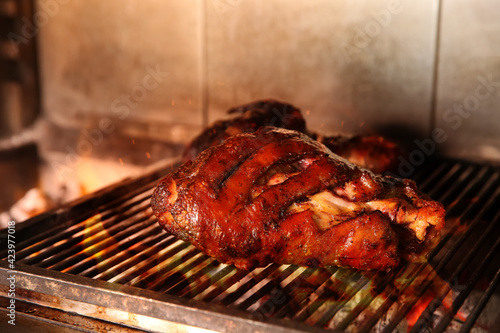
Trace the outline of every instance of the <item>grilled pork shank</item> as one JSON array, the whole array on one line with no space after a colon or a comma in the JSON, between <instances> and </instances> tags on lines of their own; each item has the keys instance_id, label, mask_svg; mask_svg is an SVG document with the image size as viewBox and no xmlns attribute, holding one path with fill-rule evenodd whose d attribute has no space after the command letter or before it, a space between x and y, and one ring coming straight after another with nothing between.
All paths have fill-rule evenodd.
<instances>
[{"instance_id":1,"label":"grilled pork shank","mask_svg":"<svg viewBox=\"0 0 500 333\"><path fill-rule=\"evenodd\" d=\"M192 244L217 260L244 269L250 269L272 263L322 266L335 265L365 270L372 269L383 270L397 266L401 258L412 259L423 252L430 240L444 224L444 210L441 204L419 193L414 182L376 175L366 169L361 169L332 153L323 145L299 132L264 126L254 133L236 135L204 151L193 161L189 161L160 181L152 197L152 208L160 223L167 231Z\"/></svg>"},{"instance_id":2,"label":"grilled pork shank","mask_svg":"<svg viewBox=\"0 0 500 333\"><path fill-rule=\"evenodd\" d=\"M294 130L304 133L326 145L331 151L345 158L350 162L362 167L367 168L376 173L383 173L387 171L395 172L399 162L397 158L403 153L402 149L392 142L379 136L363 136L359 135L351 137L341 136L324 136L307 130L305 121L300 110L292 105L275 100L270 99L253 102L232 108L227 112L234 118L217 121L199 134L187 147L184 152L184 161L195 159L200 152L211 146L219 144L230 136L243 133L251 133L264 126L271 126Z\"/></svg>"}]
</instances>

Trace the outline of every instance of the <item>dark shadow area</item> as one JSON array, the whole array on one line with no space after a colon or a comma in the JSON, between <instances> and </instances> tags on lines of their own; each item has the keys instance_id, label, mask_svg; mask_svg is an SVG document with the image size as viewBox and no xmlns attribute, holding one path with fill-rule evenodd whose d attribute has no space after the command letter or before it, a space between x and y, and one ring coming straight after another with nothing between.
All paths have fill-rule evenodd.
<instances>
[{"instance_id":1,"label":"dark shadow area","mask_svg":"<svg viewBox=\"0 0 500 333\"><path fill-rule=\"evenodd\" d=\"M442 157L442 151L439 143L430 135L425 136L419 131L411 127L393 123L389 123L375 128L375 132L379 135L394 142L402 147L403 153L398 158L398 164L396 172L391 175L406 178L412 178L416 172L426 167L436 159Z\"/></svg>"}]
</instances>

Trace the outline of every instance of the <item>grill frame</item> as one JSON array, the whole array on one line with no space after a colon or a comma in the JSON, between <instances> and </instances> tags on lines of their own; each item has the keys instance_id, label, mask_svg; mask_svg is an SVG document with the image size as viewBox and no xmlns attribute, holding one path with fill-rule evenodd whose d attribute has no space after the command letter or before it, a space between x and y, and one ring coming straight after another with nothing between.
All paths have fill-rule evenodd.
<instances>
[{"instance_id":1,"label":"grill frame","mask_svg":"<svg viewBox=\"0 0 500 333\"><path fill-rule=\"evenodd\" d=\"M143 289L116 284L78 276L73 276L55 271L42 269L28 265L16 264L16 289L25 290L18 293L22 299L29 298L46 299L44 295L54 296L60 300L64 299L107 309L117 310L176 323L207 329L212 329L224 327L234 327L236 332L252 332L256 330L272 332L333 332L329 330L325 330L274 318L266 318L262 321L257 321L250 315L242 311L189 299L184 299ZM8 263L1 261L0 266L0 278L3 282L9 277ZM7 286L0 285L0 290L5 293ZM123 324L134 324L127 321L122 321ZM55 303L51 305L58 307Z\"/></svg>"},{"instance_id":2,"label":"grill frame","mask_svg":"<svg viewBox=\"0 0 500 333\"><path fill-rule=\"evenodd\" d=\"M257 291L266 290L272 300L274 288L287 294L287 289L293 288L292 281L310 282L317 278L319 285L339 283L346 295L354 291L352 297L327 307L329 288L314 291L319 300L317 304L310 299L311 295L290 294L289 304L307 304L307 311L303 308L295 314L293 320L284 319L290 309L288 304L271 311L271 315L261 315L269 304L256 302L261 298L259 294L248 296L236 307L230 306L234 300L242 297L250 289L237 289L238 293L220 298L220 286L213 287L210 278L195 286L198 290L192 291L181 283L166 287L154 280L154 275L139 276L131 281L123 280L127 275L125 271L108 279L116 282L108 282L79 275L64 273L43 267L65 267L65 263L48 261L40 267L16 262L16 288L20 290L19 295L28 301L49 295L53 300L46 305L54 306L54 297L79 303L131 313L164 321L229 332L251 332L255 331L282 332L337 332L352 330L353 323L359 322L358 332L369 332L396 304L402 294L416 291L418 295L424 295L442 271L447 271L451 260L470 236L469 232L490 218L490 229L495 230L500 218L500 210L491 217L491 207L500 201L500 171L498 167L480 165L454 160L441 160L427 164L419 169L413 178L422 180L419 187L436 199L441 198L447 207L447 216L469 222L465 232L457 236L453 228L464 227L457 223L453 224L451 231L446 233L440 243L430 255L430 261L438 258L435 267L429 271L430 282L421 282L416 289L414 279L430 267L411 263L389 273L368 272L361 276L357 273L346 269L324 270L318 273L315 269L308 269L289 266L262 268L246 282L251 287L262 285ZM16 226L16 239L41 240L53 234L64 233L69 228L90 218L98 212L104 214L124 205L135 208L135 198L143 196L149 205L149 192L159 179L180 164L176 159L137 178L129 179L82 198L62 208L43 214ZM372 280L377 280L382 289L375 295L366 294L346 316L332 328L323 328L322 324L332 326L331 320ZM444 285L440 296L431 301L411 332L427 327L429 321L446 296L455 286L449 283ZM456 305L436 323L440 329L447 326L471 291L484 269L473 275L464 286L468 293L458 294ZM500 269L496 266L497 271L479 302L483 304L463 326L470 329L481 312L497 289L500 282ZM411 301L400 306L381 332L389 332L396 328L418 301L418 297L413 297ZM233 281L245 280L247 274L232 267L222 265L215 275ZM0 263L0 294L6 294L6 278L10 275L7 262L3 259ZM192 252L187 245L179 249L190 254L186 261L204 263L209 259ZM398 291L389 282L395 278L409 276L409 281ZM322 307L327 308L311 326L306 319L317 313ZM494 259L495 250L499 246L498 242L487 254L484 266ZM165 241L170 248L174 249L184 242L172 239ZM458 265L450 276L460 277L465 265ZM371 311L374 315L359 320L360 314ZM206 287L213 288L204 293L202 300L196 299ZM123 324L137 327L135 322L121 320ZM332 282L327 280L329 275L342 277ZM1 232L1 242L5 245L6 231ZM156 290L150 290L140 287L142 282ZM104 319L120 322L120 318L99 317ZM85 260L85 256L76 256L72 261ZM242 310L238 307L245 308L247 302L253 311ZM23 241L15 246L22 253ZM120 217L123 222L132 217L125 215ZM176 275L163 275L159 274L162 279ZM469 202L471 193L477 200ZM5 249L0 255L4 259L7 253ZM181 297L168 294L172 290ZM482 242L476 242L478 252ZM161 268L170 267L172 261ZM472 261L474 253L468 255ZM279 287L288 279L289 283ZM124 285L128 283L140 286ZM191 291L195 297L190 297Z\"/></svg>"}]
</instances>

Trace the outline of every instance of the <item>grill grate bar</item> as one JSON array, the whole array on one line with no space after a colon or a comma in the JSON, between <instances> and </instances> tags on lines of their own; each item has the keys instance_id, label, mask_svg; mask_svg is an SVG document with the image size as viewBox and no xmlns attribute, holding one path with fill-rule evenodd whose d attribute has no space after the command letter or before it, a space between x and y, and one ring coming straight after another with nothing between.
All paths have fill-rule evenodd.
<instances>
[{"instance_id":1,"label":"grill grate bar","mask_svg":"<svg viewBox=\"0 0 500 333\"><path fill-rule=\"evenodd\" d=\"M18 259L20 263L31 265L41 262L41 255L45 255L45 258L52 256L65 248L71 248L83 240L86 232L90 233L102 226L101 220L109 221L103 227L114 224L118 221L116 211L109 210L95 215L90 218L80 222L60 233L53 231L46 232L51 236L47 236L43 239L30 245L25 244L27 247L19 251ZM127 203L120 211L129 213L123 217L133 216L145 210L147 203L144 203L149 197L148 193L142 195L136 200ZM143 206L137 206L143 203Z\"/></svg>"},{"instance_id":2,"label":"grill grate bar","mask_svg":"<svg viewBox=\"0 0 500 333\"><path fill-rule=\"evenodd\" d=\"M382 332L387 333L392 332L401 321L415 305L419 299L423 296L426 290L430 287L432 279L436 278L438 276L436 272L430 265L424 264L419 267L419 278L423 281L430 281L419 285L419 288L414 288L413 282L414 284L417 277L415 277L402 288L401 293L397 295L398 290L391 292L386 301L379 308L374 317L380 318L384 314L386 314L390 307L394 305L398 297L402 297L407 300L402 306L398 308L397 312L391 316L387 325ZM372 320L367 323L366 326L362 328L362 332L365 332L376 323Z\"/></svg>"},{"instance_id":3,"label":"grill grate bar","mask_svg":"<svg viewBox=\"0 0 500 333\"><path fill-rule=\"evenodd\" d=\"M79 273L79 275L85 276L91 278L98 278L103 280L107 280L106 275L118 271L122 267L127 267L127 264L133 265L133 258L139 253L143 252L147 249L151 250L155 246L162 241L167 241L173 239L173 236L166 238L157 225L155 226L151 226L152 230L152 235L146 237L140 242L138 242L130 246L127 246L127 250L123 251L99 261L94 267L90 267Z\"/></svg>"},{"instance_id":4,"label":"grill grate bar","mask_svg":"<svg viewBox=\"0 0 500 333\"><path fill-rule=\"evenodd\" d=\"M191 246L186 247L180 247L178 252L153 266L143 274L138 275L129 281L127 285L138 287L151 288L153 283L159 279L157 278L165 279L167 275L171 274L177 270L178 266L183 265L198 254L200 253Z\"/></svg>"},{"instance_id":5,"label":"grill grate bar","mask_svg":"<svg viewBox=\"0 0 500 333\"><path fill-rule=\"evenodd\" d=\"M307 280L312 274L314 269L301 267L293 267L297 269L288 277L282 280L281 283L276 283L273 288L269 293L269 298L262 298L256 304L251 306L253 312L269 315L278 318L283 317L293 306L293 295L301 285L301 280Z\"/></svg>"},{"instance_id":6,"label":"grill grate bar","mask_svg":"<svg viewBox=\"0 0 500 333\"><path fill-rule=\"evenodd\" d=\"M366 317L365 321L360 323L356 330L359 333L364 333L369 332L376 323L383 317L398 298L399 293L407 292L409 288L411 288L414 283L418 283L418 279L421 273L430 266L424 264L419 264L415 265L409 265L405 271L398 275L397 279L400 280L405 281L400 288L392 285L388 285L383 292L382 292L377 296L380 300L380 302L373 301L373 303L383 303L377 307L375 306L371 315Z\"/></svg>"},{"instance_id":7,"label":"grill grate bar","mask_svg":"<svg viewBox=\"0 0 500 333\"><path fill-rule=\"evenodd\" d=\"M197 276L201 275L200 271L204 269L209 270L209 267L214 268L218 266L218 263L211 258L202 253L200 253L191 260L187 266L180 271L174 273L170 279L162 284L158 280L158 289L154 289L163 293L167 293L175 295L178 291L182 289L187 285L191 284L197 277Z\"/></svg>"},{"instance_id":8,"label":"grill grate bar","mask_svg":"<svg viewBox=\"0 0 500 333\"><path fill-rule=\"evenodd\" d=\"M423 169L418 169L422 172L417 172L412 178L417 182L419 189L425 193L428 193L429 189L432 189L438 180L444 176L442 175L447 173L450 167L451 162L447 161L443 161L445 162L439 163L436 167L435 163L429 163L427 168Z\"/></svg>"},{"instance_id":9,"label":"grill grate bar","mask_svg":"<svg viewBox=\"0 0 500 333\"><path fill-rule=\"evenodd\" d=\"M427 193L430 197L439 197L439 201L444 204L448 208L452 203L448 201L450 201L457 193L461 193L459 189L465 185L470 184L480 184L483 177L485 177L488 170L485 168L479 171L477 175L475 175L476 169L472 167L469 167L461 172L457 179L450 184L443 184L444 189L444 193L438 193L437 191L443 189L436 187L431 191ZM456 197L454 200L457 201Z\"/></svg>"},{"instance_id":10,"label":"grill grate bar","mask_svg":"<svg viewBox=\"0 0 500 333\"><path fill-rule=\"evenodd\" d=\"M460 216L460 210L467 209L461 216L459 220L468 214L468 213L473 207L466 203L468 197L475 196L484 199L490 189L482 187L477 193L473 192L476 189L487 180L488 173L486 168L482 168L473 180L469 180L465 185L462 190L455 198L451 198L451 194L456 194L448 191L438 200L442 202L448 202L453 199L453 203L448 206L446 214L447 220L453 222L453 224L448 232L442 238L440 242L431 252L428 257L428 261L432 261L435 256L439 253L457 231L460 226L452 217L456 215ZM490 175L489 181L495 181L498 177ZM478 206L482 200L478 200Z\"/></svg>"},{"instance_id":11,"label":"grill grate bar","mask_svg":"<svg viewBox=\"0 0 500 333\"><path fill-rule=\"evenodd\" d=\"M129 234L129 232L121 236L119 240L116 234L114 240L109 247L103 248L98 251L97 250L91 255L88 253L92 253L89 248L84 249L80 254L78 263L60 271L71 274L79 274L93 267L101 261L100 258L120 256L120 254L126 254L131 255L129 249L133 247L134 245L143 243L148 238L157 234L158 230L155 219L151 217L142 224L138 224L134 229L134 233ZM58 270L55 266L50 269Z\"/></svg>"},{"instance_id":12,"label":"grill grate bar","mask_svg":"<svg viewBox=\"0 0 500 333\"><path fill-rule=\"evenodd\" d=\"M441 194L440 201L443 201L451 197L452 194L456 194L454 190L464 182L468 184L459 195L459 199L463 198L474 186L475 184L479 183L486 174L487 169L483 168L472 183L469 181L473 174L474 168L469 167L464 172L459 165L454 165L451 170L447 172L445 177L435 185L432 192L435 194L452 180L458 178L461 182L456 182ZM383 303L383 305L378 308L373 316L368 316L368 319L362 327L357 329L361 332L368 332L374 324L378 321L381 315L387 312L387 311L394 302L394 300L397 295L394 295L386 299ZM368 308L373 300L375 300L377 296L373 295L368 295L371 296L362 300L343 322L337 325L336 328L345 329L360 313ZM400 289L399 292L404 291L413 282L414 278ZM416 273L415 278L424 268L424 266L419 266L415 273ZM392 286L388 285L385 292L390 295ZM431 258L437 253L438 249L436 248L429 258ZM441 170L437 170L436 174L439 174ZM445 244L442 242L440 248Z\"/></svg>"},{"instance_id":13,"label":"grill grate bar","mask_svg":"<svg viewBox=\"0 0 500 333\"><path fill-rule=\"evenodd\" d=\"M426 325L430 321L429 319L441 303L452 287L449 283L458 279L458 277L474 258L483 244L487 237L489 237L491 231L494 227L500 217L500 211L493 222L488 225L487 229L482 232L481 236L477 241L472 249L469 250L455 271L448 280L448 282L438 295L431 301L421 316L411 332L417 332ZM465 288L454 301L452 307L452 311L445 311L445 315L441 320L436 329L437 332L442 331L445 329L451 319L472 289L473 286L477 281L488 263L491 259L497 248L500 244L500 238L498 238L495 244L481 261L478 268L476 268L473 274L469 279Z\"/></svg>"},{"instance_id":14,"label":"grill grate bar","mask_svg":"<svg viewBox=\"0 0 500 333\"><path fill-rule=\"evenodd\" d=\"M465 287L454 300L451 308L446 310L443 317L434 331L439 332L443 332L446 328L457 312L463 304L477 282L485 270L487 265L489 264L500 247L500 238L498 238L494 245L490 250L484 259L480 261L479 267L475 270L473 274L469 279Z\"/></svg>"},{"instance_id":15,"label":"grill grate bar","mask_svg":"<svg viewBox=\"0 0 500 333\"><path fill-rule=\"evenodd\" d=\"M152 268L156 267L157 264L165 260L168 260L172 257L176 255L181 255L188 250L189 244L179 240L173 239L171 244L163 248L157 253L146 259L142 258L143 260L139 263L133 266L119 274L114 276L106 281L110 282L122 284L128 284L135 276L139 276L148 272Z\"/></svg>"},{"instance_id":16,"label":"grill grate bar","mask_svg":"<svg viewBox=\"0 0 500 333\"><path fill-rule=\"evenodd\" d=\"M71 251L67 250L60 253L60 255L55 256L45 262L45 267L49 269L65 272L71 269L78 269L79 265L87 258L92 258L96 253L108 251L110 256L116 249L119 240L134 239L140 236L143 230L155 224L155 218L143 216L136 220L135 218L127 221L127 223L122 223L119 228L105 228L94 235L85 237L80 244ZM61 260L61 257L66 259Z\"/></svg>"},{"instance_id":17,"label":"grill grate bar","mask_svg":"<svg viewBox=\"0 0 500 333\"><path fill-rule=\"evenodd\" d=\"M386 292L389 295L385 301L377 310L373 318L379 318L388 311L394 303L398 296L395 292L406 295L408 301L400 308L387 325L383 332L391 332L417 302L419 297L423 295L430 285L432 280L437 276L437 272L441 271L444 264L448 262L457 250L447 252L448 256L441 259L433 271L428 272L427 265L419 265L414 273L409 273L413 278L396 290L391 290L391 285ZM480 183L486 175L486 169L482 169L478 174L473 181L468 182L455 201L459 202L472 194L471 191ZM430 263L440 250L442 250L446 243L450 240L453 233L458 228L458 224L455 224L447 235L442 239L440 243L431 253L428 259ZM421 286L418 297L413 297L407 293L413 293L414 280L423 273L428 283L424 282ZM493 188L494 181L497 179L496 174L489 177L491 187L483 186L475 196L482 197L487 194L489 189ZM376 320L368 320L366 325L361 328L361 332L367 332L369 328L375 324ZM461 214L466 215L472 209L474 205L479 204L480 200L466 207L468 208ZM451 192L444 192L444 197L440 199L445 199ZM411 290L406 289L412 286ZM460 207L458 204L454 207ZM486 213L485 209L482 213ZM449 214L451 210L446 213Z\"/></svg>"},{"instance_id":18,"label":"grill grate bar","mask_svg":"<svg viewBox=\"0 0 500 333\"><path fill-rule=\"evenodd\" d=\"M286 295L291 295L296 294L289 302L286 306L276 312L273 316L278 318L291 317L298 311L295 309L301 309L306 306L310 298L315 292L317 288L316 285L321 285L329 279L332 273L324 269L309 268L297 279L291 282L284 291Z\"/></svg>"},{"instance_id":19,"label":"grill grate bar","mask_svg":"<svg viewBox=\"0 0 500 333\"><path fill-rule=\"evenodd\" d=\"M144 259L151 259L151 257L157 253L157 248L153 247L148 248L141 248L140 247L141 251L127 259L114 266L108 268L104 271L97 274L92 278L99 279L105 281L112 282L113 278L117 279L122 278L127 275L132 273L135 267L141 268L138 265L144 265ZM179 241L173 236L169 235L156 244L158 247L162 247L166 248Z\"/></svg>"},{"instance_id":20,"label":"grill grate bar","mask_svg":"<svg viewBox=\"0 0 500 333\"><path fill-rule=\"evenodd\" d=\"M485 310L489 312L500 282L500 271L493 259L500 246L500 240L495 239L499 229L500 169L448 160L444 161L431 161L414 173L413 177L421 191L443 203L447 209L447 225L441 240L430 254L426 263L405 263L390 272L361 272L339 267L303 267L274 264L248 272L219 263L194 247L165 232L158 224L149 207L149 200L158 178L132 183L141 185L121 189L120 195L105 194L114 200L91 199L101 204L88 210L85 203L80 203L58 218L71 217L62 224L28 238L19 249L19 262L61 272L142 289L160 296L179 297L180 303L188 302L225 307L230 311L243 311L243 317L259 322L267 318L309 325L311 331L331 328L361 333L407 330L405 315L420 316L413 331L420 329L432 320L437 333L446 330L458 311L463 319L462 332L472 329ZM464 280L465 289L456 289L456 284L449 283ZM469 311L472 305L474 309L463 318L463 308ZM480 289L491 275L489 287ZM458 295L453 302L448 302L451 294ZM426 307L426 312L420 313L422 306ZM424 295L426 302L418 301Z\"/></svg>"},{"instance_id":21,"label":"grill grate bar","mask_svg":"<svg viewBox=\"0 0 500 333\"><path fill-rule=\"evenodd\" d=\"M86 251L92 253L102 247L114 242L115 237L124 232L132 232L136 227L137 223L142 223L148 217L141 214L135 215L145 209L140 207L138 209L128 214L122 219L117 215L103 221L98 213L91 222L92 226L84 229L72 236L73 240L79 241L71 246L66 246L66 241L59 242L46 249L36 262L31 262L31 264L39 267L57 269L52 267L56 265L63 270L65 261L63 258L68 258L72 260L74 256L78 256ZM154 223L154 220L149 219L149 224Z\"/></svg>"},{"instance_id":22,"label":"grill grate bar","mask_svg":"<svg viewBox=\"0 0 500 333\"><path fill-rule=\"evenodd\" d=\"M147 185L132 189L128 191L117 199L96 206L91 203L85 204L81 204L76 207L70 208L59 213L54 213L45 218L41 223L56 224L51 228L47 227L39 231L32 235L24 235L20 229L20 238L24 240L15 246L20 249L16 255L19 260L24 258L32 254L37 254L53 244L70 239L72 235L90 226L86 224L97 211L105 218L109 218L116 214L120 205L124 206L120 210L128 210L134 207L138 202L149 199L156 182L149 182ZM69 246L74 243L68 243ZM29 261L24 263L29 264Z\"/></svg>"},{"instance_id":23,"label":"grill grate bar","mask_svg":"<svg viewBox=\"0 0 500 333\"><path fill-rule=\"evenodd\" d=\"M450 170L435 183L432 186L432 188L425 192L431 197L436 197L436 193L440 190L444 188L448 188L447 184L448 185L454 183L452 182L461 175L463 170L462 171L463 166L459 164L455 164Z\"/></svg>"},{"instance_id":24,"label":"grill grate bar","mask_svg":"<svg viewBox=\"0 0 500 333\"><path fill-rule=\"evenodd\" d=\"M478 196L481 197L487 193L489 189L496 187L496 189L493 195L489 197L484 205L479 205L477 201L472 203L461 215L459 219L461 223L462 219L479 206L481 206L479 211L473 221L469 225L469 230L473 230L480 222L483 217L487 214L490 209L494 207L499 198L500 192L500 187L491 182L489 187L484 187ZM445 264L449 262L449 256L453 255L460 248L465 239L472 233L468 232L469 233L462 233L446 254L444 259L442 259L438 267L441 268Z\"/></svg>"},{"instance_id":25,"label":"grill grate bar","mask_svg":"<svg viewBox=\"0 0 500 333\"><path fill-rule=\"evenodd\" d=\"M224 277L229 276L234 273L238 270L233 266L222 264L220 266L212 270L207 274L203 276L198 279L191 285L186 287L176 294L181 297L185 297L189 296L194 299L198 299L202 298L202 293L208 288L213 285L224 279Z\"/></svg>"},{"instance_id":26,"label":"grill grate bar","mask_svg":"<svg viewBox=\"0 0 500 333\"><path fill-rule=\"evenodd\" d=\"M238 308L244 310L248 309L264 296L268 295L271 290L272 290L284 280L294 272L296 271L298 267L290 265L281 272L279 268L267 279L263 280L253 288L245 293L250 295L244 299L234 305Z\"/></svg>"},{"instance_id":27,"label":"grill grate bar","mask_svg":"<svg viewBox=\"0 0 500 333\"><path fill-rule=\"evenodd\" d=\"M426 275L423 283L412 289L410 295L407 295L410 300L401 306L396 313L391 319L387 326L383 331L384 333L388 333L393 331L397 325L414 306L418 300L422 296L445 266L451 259L454 254L459 250L469 233L463 233L447 251L445 255L441 259L434 268L430 268L430 272ZM482 208L476 219L469 227L472 228L479 223L480 219L486 214L487 210L493 206L497 197L500 193L500 188L497 188L496 195L491 197ZM495 183L491 182L487 184L490 185L482 187L478 197L484 196L490 188L494 187ZM479 205L480 200L474 202L462 213L462 217L472 210L474 205ZM489 180L495 180L499 177L492 175ZM412 297L413 293L416 297Z\"/></svg>"},{"instance_id":28,"label":"grill grate bar","mask_svg":"<svg viewBox=\"0 0 500 333\"><path fill-rule=\"evenodd\" d=\"M469 197L474 196L479 198L483 198L487 195L489 188L480 188L478 193L472 192L476 189L485 181L488 175L486 168L482 168L473 180L468 180L465 185L458 183L457 188L462 187L462 189L456 197L451 197L452 194L456 194L456 192L447 191L438 200L442 202L450 202L453 198L453 203L447 206L446 216L447 220L454 222L450 229L442 238L440 242L431 252L428 257L428 261L431 261L443 248L457 231L460 226L460 224L451 217L458 215L461 216L459 220L468 214L468 212L474 208L470 206L470 202L468 203L465 201L470 201ZM492 181L496 181L497 177L494 175L487 180ZM464 206L466 211L461 215L460 210L464 210Z\"/></svg>"},{"instance_id":29,"label":"grill grate bar","mask_svg":"<svg viewBox=\"0 0 500 333\"><path fill-rule=\"evenodd\" d=\"M308 317L307 322L316 326L324 327L329 323L340 310L360 292L363 288L369 284L371 279L375 277L376 273L371 272L368 276L360 278L352 285L346 283L341 280L338 281L338 285L342 288L341 289L342 294L340 295L339 302L335 305L326 309L317 320L313 322L312 320L314 316ZM354 278L359 276L356 274L352 274ZM346 281L349 282L350 278Z\"/></svg>"},{"instance_id":30,"label":"grill grate bar","mask_svg":"<svg viewBox=\"0 0 500 333\"><path fill-rule=\"evenodd\" d=\"M500 269L498 269L493 279L477 304L467 318L461 329L459 333L465 333L469 331L475 323L484 308L486 304L493 294L495 290L500 283ZM494 327L496 326L491 326Z\"/></svg>"},{"instance_id":31,"label":"grill grate bar","mask_svg":"<svg viewBox=\"0 0 500 333\"><path fill-rule=\"evenodd\" d=\"M187 290L191 286L196 287L197 283L200 283L204 277L209 276L214 271L220 269L221 264L209 257L204 255L205 259L200 265L198 265L191 270L187 280L185 276L180 278L177 283L173 284L169 284L160 291L177 296Z\"/></svg>"},{"instance_id":32,"label":"grill grate bar","mask_svg":"<svg viewBox=\"0 0 500 333\"><path fill-rule=\"evenodd\" d=\"M347 328L357 317L371 305L374 300L378 297L393 278L396 275L400 272L402 268L401 267L390 274L386 275L382 275L382 273L377 273L376 277L381 275L380 282L375 285L373 290L368 290L365 297L363 297L357 305L351 310L348 313L340 322L335 325L336 328L343 330Z\"/></svg>"},{"instance_id":33,"label":"grill grate bar","mask_svg":"<svg viewBox=\"0 0 500 333\"><path fill-rule=\"evenodd\" d=\"M208 287L196 296L195 299L206 302L210 302L216 297L222 293L227 293L231 290L237 288L236 283L242 279L249 272L235 269L223 276ZM212 294L213 296L209 296Z\"/></svg>"},{"instance_id":34,"label":"grill grate bar","mask_svg":"<svg viewBox=\"0 0 500 333\"><path fill-rule=\"evenodd\" d=\"M229 290L234 288L239 289L238 283L244 280L248 276L248 272L241 270L236 270L235 273L222 281L216 286L210 290L207 291L201 300L205 302L216 302L215 299L220 297Z\"/></svg>"},{"instance_id":35,"label":"grill grate bar","mask_svg":"<svg viewBox=\"0 0 500 333\"><path fill-rule=\"evenodd\" d=\"M333 267L326 267L324 273L326 280L322 282L316 290L312 293L308 304L303 305L301 310L298 311L294 316L289 318L301 321L305 321L309 317L314 317L320 307L330 300L335 299L339 299L339 295L338 289L330 288L334 282L332 280L337 272L337 268ZM340 282L338 279L335 281Z\"/></svg>"},{"instance_id":36,"label":"grill grate bar","mask_svg":"<svg viewBox=\"0 0 500 333\"><path fill-rule=\"evenodd\" d=\"M162 278L162 274L169 274L168 269L174 269L183 263L185 258L189 261L191 259L196 258L199 252L189 244L181 241L178 241L171 246L170 251L164 253L160 256L153 257L144 267L143 271L140 275L134 272L127 277L127 285L149 289L151 283L157 281L156 279ZM189 277L184 275L184 279Z\"/></svg>"},{"instance_id":37,"label":"grill grate bar","mask_svg":"<svg viewBox=\"0 0 500 333\"><path fill-rule=\"evenodd\" d=\"M471 197L484 198L493 187L483 186L483 184L495 183L498 178L498 174L488 175L488 168L482 168L472 180L469 180L465 183L457 183L456 188L463 188L455 198L450 197L454 193L450 191L438 199L447 202L453 201L447 205L447 213L446 211L447 218L460 214L460 210L471 208ZM479 203L476 206L480 205L482 201L478 199ZM474 195L474 191L479 191Z\"/></svg>"},{"instance_id":38,"label":"grill grate bar","mask_svg":"<svg viewBox=\"0 0 500 333\"><path fill-rule=\"evenodd\" d=\"M258 268L246 276L246 278L240 281L238 288L234 291L228 294L224 294L220 295L214 299L214 303L215 302L228 306L238 301L242 297L250 290L258 284L265 279L270 277L280 266L276 264L271 264L264 268Z\"/></svg>"},{"instance_id":39,"label":"grill grate bar","mask_svg":"<svg viewBox=\"0 0 500 333\"><path fill-rule=\"evenodd\" d=\"M383 302L382 306L378 307L374 315L370 316L361 327L357 328L360 332L368 332L384 313L386 313L397 297L394 293L393 286L389 285L386 288L385 293L392 296L386 298ZM371 302L377 297L371 294L369 297L364 300L351 312L345 320L336 326L337 328L344 329L363 311L367 309ZM453 172L448 172L446 180L438 183L435 188L443 187L456 172L459 168L456 164L452 169ZM473 183L469 183L470 186L468 186L460 193L459 197L465 196L473 186ZM482 169L476 178L476 183L480 181L483 177L485 175L486 169ZM400 292L404 292L406 288L412 285L414 278L397 291ZM441 195L443 196L440 201L445 199L455 192L446 191ZM417 277L426 266L421 265L416 271L414 277ZM468 173L463 177L460 178L465 181L469 176L473 169L469 169ZM431 258L429 255L429 261L438 252L434 250ZM441 248L444 246L443 242L440 242Z\"/></svg>"},{"instance_id":40,"label":"grill grate bar","mask_svg":"<svg viewBox=\"0 0 500 333\"><path fill-rule=\"evenodd\" d=\"M193 250L188 253L182 267L172 271L163 273L164 277L159 274L156 279L150 282L149 286L150 290L161 291L164 289L168 289L176 285L181 282L185 279L189 279L192 271L199 267L204 266L210 263L212 259L207 256L199 251Z\"/></svg>"}]
</instances>

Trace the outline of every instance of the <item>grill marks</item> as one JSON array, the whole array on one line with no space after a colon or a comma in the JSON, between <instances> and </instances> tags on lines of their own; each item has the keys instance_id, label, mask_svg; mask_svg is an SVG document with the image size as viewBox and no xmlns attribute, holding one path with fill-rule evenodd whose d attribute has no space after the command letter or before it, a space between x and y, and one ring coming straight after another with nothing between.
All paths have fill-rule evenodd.
<instances>
[{"instance_id":1,"label":"grill marks","mask_svg":"<svg viewBox=\"0 0 500 333\"><path fill-rule=\"evenodd\" d=\"M324 159L315 161L306 169L292 176L283 182L269 187L247 205L239 210L237 214L235 214L235 218L241 221L251 221L260 219L264 219L264 224L268 224L272 222L277 225L290 205L295 202L306 196L317 192L325 188L332 180L335 169Z\"/></svg>"},{"instance_id":2,"label":"grill marks","mask_svg":"<svg viewBox=\"0 0 500 333\"><path fill-rule=\"evenodd\" d=\"M250 199L254 203L262 195L266 196L269 191L277 186L282 188L287 186L293 180L299 178L301 174L307 173L307 169L294 169L293 175L283 170L285 175L288 179L282 184L272 185L262 184L264 189L257 198L249 198L249 195L257 184L261 178L267 179L271 178L266 174L271 170L277 173L280 169L286 169L290 164L298 159L295 152L305 150L307 145L293 140L277 143L276 142L266 145L257 151L240 165L221 187L221 191L219 195L219 200L226 202L230 206L236 205L241 206L248 204ZM309 152L300 155L299 160L306 159L314 160L316 154Z\"/></svg>"}]
</instances>

